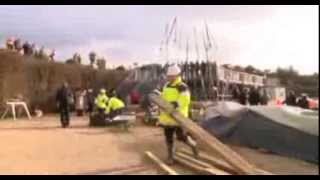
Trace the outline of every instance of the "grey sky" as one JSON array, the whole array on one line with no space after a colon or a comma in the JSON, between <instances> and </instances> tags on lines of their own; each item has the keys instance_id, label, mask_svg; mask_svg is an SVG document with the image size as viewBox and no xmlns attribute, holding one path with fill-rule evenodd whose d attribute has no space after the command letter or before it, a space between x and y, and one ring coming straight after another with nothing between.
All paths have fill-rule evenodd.
<instances>
[{"instance_id":1,"label":"grey sky","mask_svg":"<svg viewBox=\"0 0 320 180\"><path fill-rule=\"evenodd\" d=\"M17 36L47 47L56 49L58 58L64 59L70 57L77 51L86 59L89 51L96 50L98 54L105 57L109 64L131 64L136 61L140 63L153 62L165 62L163 55L159 53L160 42L163 38L165 25L177 15L178 21L178 31L182 41L183 48L179 49L173 44L169 47L170 57L185 58L184 47L188 36L190 44L191 57L195 57L193 29L195 26L199 34L199 45L201 41L200 31L204 31L204 21L207 22L218 46L218 50L213 51L212 54L219 62L244 65L250 64L263 69L267 68L274 69L278 66L285 67L291 65L302 73L309 73L318 72L319 56L319 39L318 6L152 6L145 6L0 6L0 40L3 42L7 36ZM204 55L202 48L201 54Z\"/></svg>"}]
</instances>

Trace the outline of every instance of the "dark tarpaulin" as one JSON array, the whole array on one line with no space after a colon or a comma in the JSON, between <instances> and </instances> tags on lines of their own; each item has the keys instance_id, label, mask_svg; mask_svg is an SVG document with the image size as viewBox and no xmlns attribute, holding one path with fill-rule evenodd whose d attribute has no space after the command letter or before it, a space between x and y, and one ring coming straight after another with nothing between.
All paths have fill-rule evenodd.
<instances>
[{"instance_id":1,"label":"dark tarpaulin","mask_svg":"<svg viewBox=\"0 0 320 180\"><path fill-rule=\"evenodd\" d=\"M307 111L300 108L286 106L284 107L258 106L247 107L233 102L219 102L216 106L210 107L207 110L204 118L199 121L200 125L210 133L225 142L234 144L238 144L254 148L263 148L280 155L301 159L312 162L319 163L319 147L318 143L319 123L318 112L312 111Z\"/></svg>"}]
</instances>

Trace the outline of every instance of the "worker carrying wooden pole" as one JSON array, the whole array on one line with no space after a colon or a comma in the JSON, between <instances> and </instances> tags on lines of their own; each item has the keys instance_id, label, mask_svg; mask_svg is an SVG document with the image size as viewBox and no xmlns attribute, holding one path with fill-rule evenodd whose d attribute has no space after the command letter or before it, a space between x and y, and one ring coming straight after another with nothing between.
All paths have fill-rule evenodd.
<instances>
[{"instance_id":1,"label":"worker carrying wooden pole","mask_svg":"<svg viewBox=\"0 0 320 180\"><path fill-rule=\"evenodd\" d=\"M161 90L161 97L166 101L172 104L176 110L182 114L183 116L188 117L189 109L191 98L190 92L188 87L182 80L180 75L181 71L177 65L170 65L167 71L167 82ZM166 112L162 111L160 113L158 125L164 128L164 131L168 154L167 164L171 165L174 164L174 134L176 134L178 140L183 142L192 148L192 150L196 158L198 154L197 144L193 138L184 131L175 120L170 117Z\"/></svg>"}]
</instances>

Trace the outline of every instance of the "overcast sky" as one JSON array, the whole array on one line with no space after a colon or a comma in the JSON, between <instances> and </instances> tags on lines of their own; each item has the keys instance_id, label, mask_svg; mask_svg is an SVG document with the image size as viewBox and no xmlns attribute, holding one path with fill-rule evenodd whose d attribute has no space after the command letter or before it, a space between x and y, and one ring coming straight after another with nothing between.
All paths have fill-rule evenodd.
<instances>
[{"instance_id":1,"label":"overcast sky","mask_svg":"<svg viewBox=\"0 0 320 180\"><path fill-rule=\"evenodd\" d=\"M203 35L206 21L213 36L216 47L211 50L209 55L214 59L222 63L245 65L251 64L262 69L274 69L279 66L284 67L291 65L301 73L306 74L318 72L319 60L319 6L179 6L54 6L0 6L0 39L3 43L8 36L17 36L24 40L28 40L34 42L39 46L43 45L48 48L56 49L58 59L65 59L71 57L74 52L79 52L88 64L87 55L89 51L94 50L101 56L105 57L108 64L118 65L123 64L131 64L135 62L142 64L149 61L162 63L166 62L164 53L159 50L161 41L164 37L164 31L167 23L172 23L174 17L177 17L177 33L178 39L177 44L170 43L168 47L169 51L169 59L179 58L186 59L186 41L189 40L189 59L196 59L194 28L196 28L196 34L200 51L200 58L204 60Z\"/></svg>"}]
</instances>

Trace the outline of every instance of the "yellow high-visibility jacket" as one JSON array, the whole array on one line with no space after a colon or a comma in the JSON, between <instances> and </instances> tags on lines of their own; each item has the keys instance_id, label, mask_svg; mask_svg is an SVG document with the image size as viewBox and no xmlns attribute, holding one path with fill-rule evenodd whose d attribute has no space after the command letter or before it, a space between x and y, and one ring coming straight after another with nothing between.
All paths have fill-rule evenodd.
<instances>
[{"instance_id":1,"label":"yellow high-visibility jacket","mask_svg":"<svg viewBox=\"0 0 320 180\"><path fill-rule=\"evenodd\" d=\"M116 110L122 108L126 107L125 106L124 102L120 99L116 97L111 97L107 104L106 108L105 109L105 113L107 113L107 114L111 112L109 111Z\"/></svg>"},{"instance_id":2,"label":"yellow high-visibility jacket","mask_svg":"<svg viewBox=\"0 0 320 180\"><path fill-rule=\"evenodd\" d=\"M107 103L109 99L107 95L103 93L100 93L95 99L95 104L98 108L105 109L107 105Z\"/></svg>"},{"instance_id":3,"label":"yellow high-visibility jacket","mask_svg":"<svg viewBox=\"0 0 320 180\"><path fill-rule=\"evenodd\" d=\"M191 96L188 87L185 83L183 83L181 78L182 77L178 76L173 83L167 83L162 89L161 93L161 97L165 100L170 103L175 101L178 106L177 106L176 110L182 114L183 116L188 117L189 111L189 107L191 99ZM160 125L169 126L178 126L177 122L166 114L166 113L162 111L160 112L159 121Z\"/></svg>"}]
</instances>

